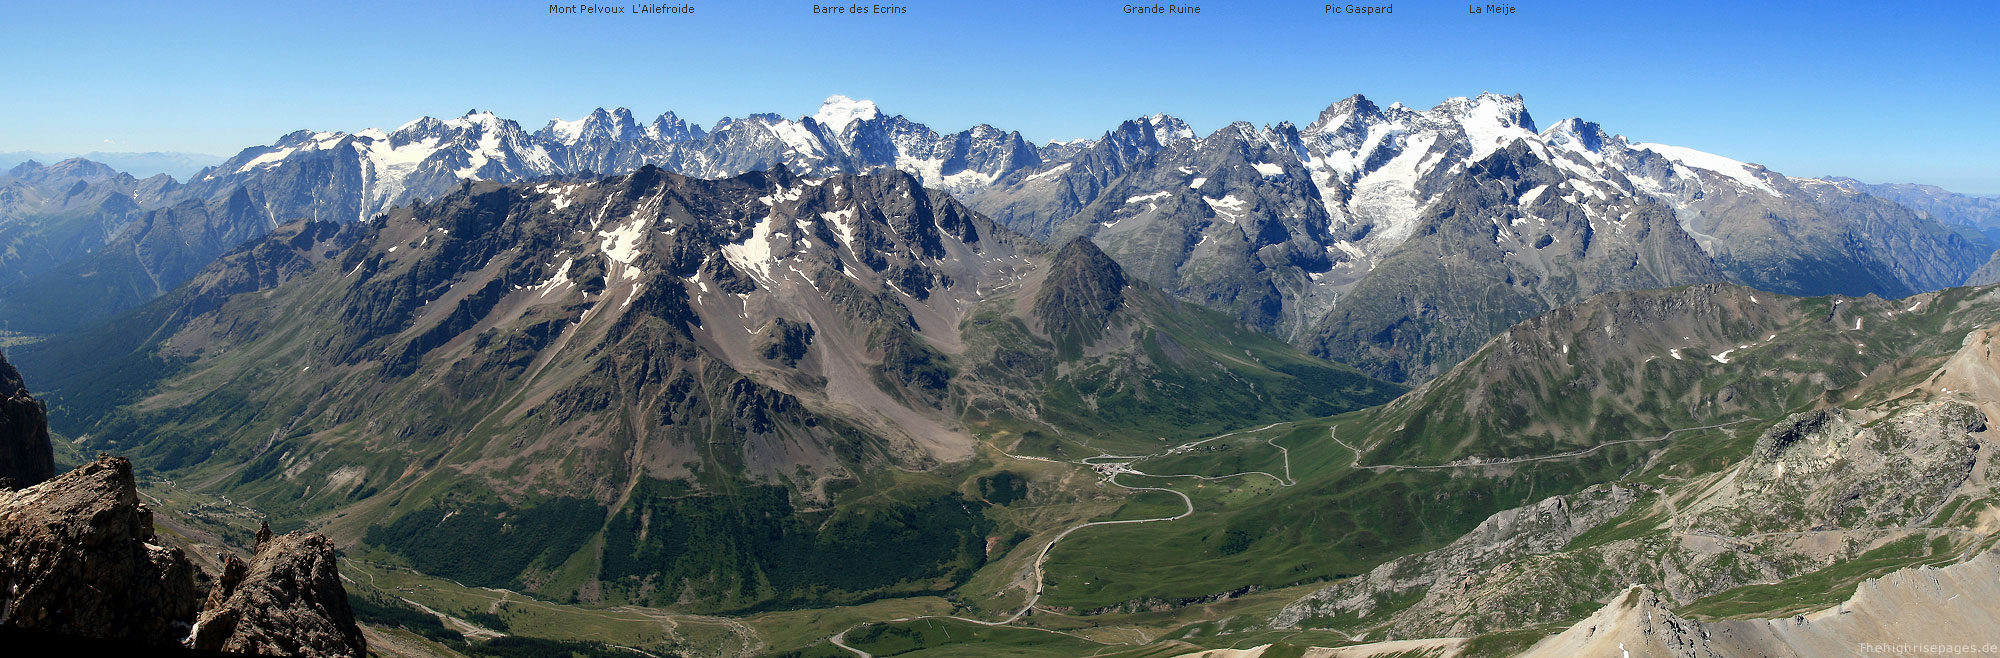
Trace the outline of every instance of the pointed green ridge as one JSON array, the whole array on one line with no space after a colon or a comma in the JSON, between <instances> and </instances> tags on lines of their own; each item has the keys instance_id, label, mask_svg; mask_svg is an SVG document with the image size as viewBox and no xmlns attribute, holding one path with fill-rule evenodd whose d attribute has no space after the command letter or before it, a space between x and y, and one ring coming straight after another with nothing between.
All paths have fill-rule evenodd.
<instances>
[{"instance_id":1,"label":"pointed green ridge","mask_svg":"<svg viewBox=\"0 0 2000 658\"><path fill-rule=\"evenodd\" d=\"M1079 237L1064 245L1052 260L1048 275L1035 298L1033 308L1042 328L1057 344L1065 356L1071 355L1102 336L1111 318L1125 303L1126 278L1120 266L1087 238Z\"/></svg>"}]
</instances>

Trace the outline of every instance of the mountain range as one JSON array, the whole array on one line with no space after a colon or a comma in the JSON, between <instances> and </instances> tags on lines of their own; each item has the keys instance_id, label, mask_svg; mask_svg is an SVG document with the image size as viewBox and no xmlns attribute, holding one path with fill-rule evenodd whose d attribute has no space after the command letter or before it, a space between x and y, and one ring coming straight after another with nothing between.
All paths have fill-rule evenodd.
<instances>
[{"instance_id":1,"label":"mountain range","mask_svg":"<svg viewBox=\"0 0 2000 658\"><path fill-rule=\"evenodd\" d=\"M1389 400L1402 388L1304 354L1222 314L1179 301L1127 276L1087 239L1052 251L983 217L902 172L805 178L783 166L726 179L700 180L652 168L591 183L463 183L457 191L358 223L296 222L220 259L181 288L112 323L19 348L17 357L46 372L56 425L92 446L143 455L151 468L221 478L229 495L291 518L338 512L331 536L393 551L420 569L470 583L526 588L551 597L731 610L835 603L950 588L986 560L995 525L938 470L975 458L984 435L1014 436L1006 450L1049 458L1087 454L1095 447L1141 447L1252 423L1338 413ZM520 537L490 532L504 523Z\"/></svg>"},{"instance_id":2,"label":"mountain range","mask_svg":"<svg viewBox=\"0 0 2000 658\"><path fill-rule=\"evenodd\" d=\"M1795 294L1874 294L1897 297L1960 284L1988 259L1978 200L1929 189L1927 201L1842 179L1795 178L1688 148L1636 142L1573 118L1541 130L1519 98L1484 93L1421 110L1354 97L1333 104L1306 126L1231 124L1204 137L1168 114L1129 120L1097 139L1039 145L987 125L944 134L861 101L835 96L809 116L753 115L700 128L669 112L642 126L626 109L603 111L533 130L483 111L452 119L422 118L389 131L295 132L268 146L251 147L181 184L170 179L126 180L80 164L19 166L5 181L11 286L0 297L14 331L46 333L101 318L167 291L236 244L294 220L360 221L407 202L438 198L465 181L587 180L648 165L699 178L726 177L779 165L805 177L897 169L1030 237L1056 244L1088 236L1132 275L1184 300L1222 310L1318 355L1356 364L1378 377L1415 382L1434 376L1505 325L1597 292L1718 281ZM60 316L37 311L78 296L102 301Z\"/></svg>"},{"instance_id":3,"label":"mountain range","mask_svg":"<svg viewBox=\"0 0 2000 658\"><path fill-rule=\"evenodd\" d=\"M1991 472L1984 458L1996 292L1962 288L1907 297L1796 297L1719 283L1597 294L1518 323L1480 342L1471 356L1412 391L1307 354L1235 317L1178 299L1132 275L1089 238L1044 247L898 172L802 177L783 166L724 179L695 179L651 168L591 182L475 183L360 223L293 222L218 259L183 286L106 324L15 348L11 357L46 386L51 418L76 449L130 453L150 477L168 477L352 546L363 571L391 565L446 582L594 609L666 608L695 624L719 612L759 621L731 637L890 653L917 622L877 619L858 632L785 640L788 614L940 598L952 603L937 619L1023 619L1027 629L1082 623L1155 629L1160 655L1282 634L1291 647L1454 638L1458 647L1579 640L1544 621L1618 616L1625 587L1645 583L1651 606L1709 624L1732 613L1813 610L1896 568L1946 564L1990 544ZM409 593L371 585L355 594L378 633L417 628ZM918 650L993 647L969 628L954 639L913 635ZM697 653L697 636L677 630L648 646ZM1235 609L1235 630L1180 616ZM499 605L501 622L527 624L535 617ZM1776 595L1828 581L1810 599Z\"/></svg>"},{"instance_id":4,"label":"mountain range","mask_svg":"<svg viewBox=\"0 0 2000 658\"><path fill-rule=\"evenodd\" d=\"M946 135L842 96L796 120L762 114L701 129L668 114L644 126L620 109L529 131L485 112L354 133L297 132L182 181L134 178L85 160L21 164L0 180L7 357L0 361L0 477L14 478L19 501L73 489L115 497L136 541L174 570L171 621L193 614L188 563L267 523L287 532L286 557L213 565L221 574L311 572L315 586L211 595L215 619L258 619L238 640L266 642L257 601L280 598L360 620L367 649L399 655L1055 656L1546 655L1612 650L1671 656L1805 653L1837 644L1911 641L1911 619L1975 625L2000 599L1988 584L2000 506L1991 454L2000 290L1962 284L1996 277L1976 200L1927 189L1794 177L1690 149L1631 141L1574 118L1541 129L1517 98L1484 93L1422 110L1344 99L1306 126L1233 124L1205 136L1166 114L1132 119L1096 140L1040 145L986 126ZM342 648L364 645L343 621L318 634Z\"/></svg>"}]
</instances>

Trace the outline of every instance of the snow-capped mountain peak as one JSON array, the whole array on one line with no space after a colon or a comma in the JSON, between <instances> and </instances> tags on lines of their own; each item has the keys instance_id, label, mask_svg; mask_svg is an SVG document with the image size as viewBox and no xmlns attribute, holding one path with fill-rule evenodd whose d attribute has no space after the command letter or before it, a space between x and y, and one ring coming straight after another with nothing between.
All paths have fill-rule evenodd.
<instances>
[{"instance_id":1,"label":"snow-capped mountain peak","mask_svg":"<svg viewBox=\"0 0 2000 658\"><path fill-rule=\"evenodd\" d=\"M1433 112L1455 119L1463 129L1473 151L1472 160L1476 161L1516 140L1535 140L1538 136L1532 117L1528 113L1521 95L1504 96L1488 92L1472 98L1452 98L1439 105Z\"/></svg>"},{"instance_id":2,"label":"snow-capped mountain peak","mask_svg":"<svg viewBox=\"0 0 2000 658\"><path fill-rule=\"evenodd\" d=\"M629 109L620 107L609 111L599 107L582 119L572 120L553 119L536 135L563 145L572 145L585 138L596 136L616 141L623 141L636 138L641 134Z\"/></svg>"},{"instance_id":3,"label":"snow-capped mountain peak","mask_svg":"<svg viewBox=\"0 0 2000 658\"><path fill-rule=\"evenodd\" d=\"M1570 118L1559 122L1542 133L1541 138L1549 147L1561 151L1576 152L1595 163L1599 153L1604 149L1607 136L1597 124L1577 118Z\"/></svg>"},{"instance_id":4,"label":"snow-capped mountain peak","mask_svg":"<svg viewBox=\"0 0 2000 658\"><path fill-rule=\"evenodd\" d=\"M1170 115L1162 113L1144 117L1144 121L1153 127L1155 131L1156 139L1163 145L1184 140L1192 140L1197 138L1195 131L1185 121Z\"/></svg>"},{"instance_id":5,"label":"snow-capped mountain peak","mask_svg":"<svg viewBox=\"0 0 2000 658\"><path fill-rule=\"evenodd\" d=\"M646 135L652 138L669 142L691 141L701 139L706 133L700 126L692 124L678 117L674 112L669 111L664 113L645 128Z\"/></svg>"},{"instance_id":6,"label":"snow-capped mountain peak","mask_svg":"<svg viewBox=\"0 0 2000 658\"><path fill-rule=\"evenodd\" d=\"M581 136L585 119L571 120L552 119L541 133L551 137L560 143L569 144L576 142Z\"/></svg>"},{"instance_id":7,"label":"snow-capped mountain peak","mask_svg":"<svg viewBox=\"0 0 2000 658\"><path fill-rule=\"evenodd\" d=\"M426 115L417 118L400 125L391 134L403 133L414 130L424 130L436 126L441 126L442 122L434 117Z\"/></svg>"},{"instance_id":8,"label":"snow-capped mountain peak","mask_svg":"<svg viewBox=\"0 0 2000 658\"><path fill-rule=\"evenodd\" d=\"M1382 111L1376 105L1360 94L1356 94L1330 105L1322 111L1316 119L1305 127L1303 132L1312 133L1319 133L1336 131L1359 121L1366 121L1371 117L1379 117Z\"/></svg>"},{"instance_id":9,"label":"snow-capped mountain peak","mask_svg":"<svg viewBox=\"0 0 2000 658\"><path fill-rule=\"evenodd\" d=\"M460 130L472 130L499 131L504 123L511 123L500 118L492 112L484 112L474 109L469 111L460 118L443 121L444 125L450 128Z\"/></svg>"},{"instance_id":10,"label":"snow-capped mountain peak","mask_svg":"<svg viewBox=\"0 0 2000 658\"><path fill-rule=\"evenodd\" d=\"M882 115L874 101L864 100L856 100L843 95L836 94L827 98L819 109L812 117L820 125L835 133L844 132L849 125L855 122L876 119Z\"/></svg>"}]
</instances>

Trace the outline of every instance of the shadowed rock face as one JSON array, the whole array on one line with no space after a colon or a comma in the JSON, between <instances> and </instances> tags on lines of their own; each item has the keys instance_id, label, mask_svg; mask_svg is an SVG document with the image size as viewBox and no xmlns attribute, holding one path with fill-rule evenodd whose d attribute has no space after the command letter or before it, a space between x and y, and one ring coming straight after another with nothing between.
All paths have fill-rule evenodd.
<instances>
[{"instance_id":1,"label":"shadowed rock face","mask_svg":"<svg viewBox=\"0 0 2000 658\"><path fill-rule=\"evenodd\" d=\"M337 570L333 542L317 534L293 533L270 538L267 531L261 534L255 554L247 565L231 557L188 642L196 649L305 657L366 656L365 641L353 619Z\"/></svg>"},{"instance_id":2,"label":"shadowed rock face","mask_svg":"<svg viewBox=\"0 0 2000 658\"><path fill-rule=\"evenodd\" d=\"M1966 286L1979 286L2000 283L2000 252L1996 252L1987 262L1970 274L1965 282Z\"/></svg>"},{"instance_id":3,"label":"shadowed rock face","mask_svg":"<svg viewBox=\"0 0 2000 658\"><path fill-rule=\"evenodd\" d=\"M201 600L195 579L198 571L178 549L163 545L154 537L150 510L138 503L130 462L122 458L102 457L76 470L30 488L0 493L0 586L0 625L58 633L158 645L176 645L187 633Z\"/></svg>"},{"instance_id":4,"label":"shadowed rock face","mask_svg":"<svg viewBox=\"0 0 2000 658\"><path fill-rule=\"evenodd\" d=\"M46 421L46 411L41 403L27 393L22 379L14 367L0 355L0 480L11 479L16 487L38 484L54 476L53 456Z\"/></svg>"}]
</instances>

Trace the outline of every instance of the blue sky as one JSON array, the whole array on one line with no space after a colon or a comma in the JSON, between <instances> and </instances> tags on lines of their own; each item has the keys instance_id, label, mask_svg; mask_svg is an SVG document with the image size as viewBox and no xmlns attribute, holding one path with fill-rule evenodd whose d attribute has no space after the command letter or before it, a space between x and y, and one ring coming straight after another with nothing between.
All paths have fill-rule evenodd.
<instances>
[{"instance_id":1,"label":"blue sky","mask_svg":"<svg viewBox=\"0 0 2000 658\"><path fill-rule=\"evenodd\" d=\"M455 116L470 108L493 110L534 130L553 117L576 118L599 106L625 106L647 119L669 109L701 124L754 112L809 115L829 93L873 99L884 109L950 131L984 121L1041 140L1097 136L1123 119L1163 111L1185 118L1205 133L1233 120L1308 122L1327 104L1354 93L1419 107L1484 90L1523 94L1540 125L1577 115L1635 139L1688 146L1762 164L1792 175L1847 175L1874 182L1924 181L1971 193L2000 193L2000 49L1991 44L1997 3L1522 2L1513 16L1471 15L1463 2L1398 2L1388 17L1327 16L1316 2L1203 1L1199 16L1128 16L1117 1L896 0L910 9L904 16L814 16L810 2L694 0L696 15L667 17L550 16L545 2L209 3L49 3L0 0L5 66L0 68L0 150L233 152L297 129L391 128L420 115Z\"/></svg>"}]
</instances>

